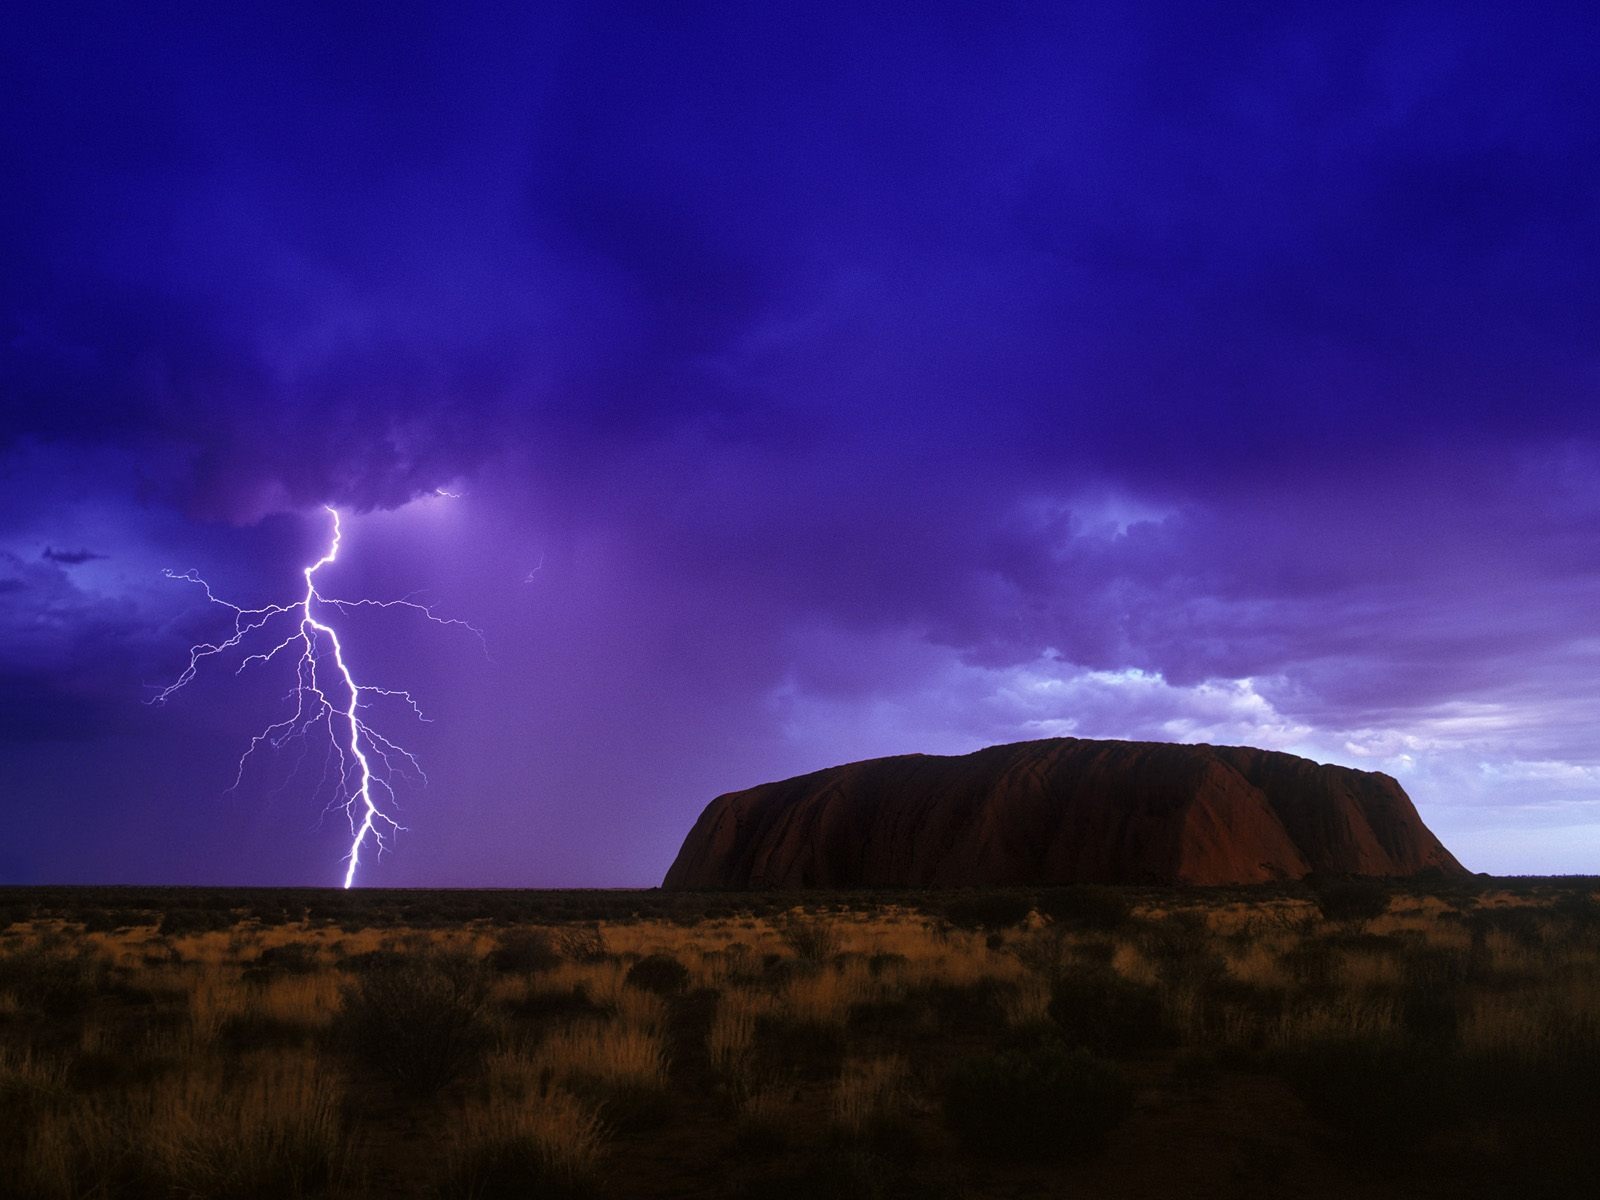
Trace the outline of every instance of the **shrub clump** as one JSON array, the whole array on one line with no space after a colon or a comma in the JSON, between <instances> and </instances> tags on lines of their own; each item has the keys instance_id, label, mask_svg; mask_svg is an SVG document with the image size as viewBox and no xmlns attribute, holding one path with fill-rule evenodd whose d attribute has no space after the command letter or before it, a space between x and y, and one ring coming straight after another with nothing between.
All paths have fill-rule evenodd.
<instances>
[{"instance_id":1,"label":"shrub clump","mask_svg":"<svg viewBox=\"0 0 1600 1200\"><path fill-rule=\"evenodd\" d=\"M1457 1116L1462 1081L1460 1066L1453 1056L1393 1037L1328 1038L1306 1044L1284 1055L1278 1064L1285 1079L1311 1112L1366 1151L1393 1157L1401 1156Z\"/></svg>"},{"instance_id":2,"label":"shrub clump","mask_svg":"<svg viewBox=\"0 0 1600 1200\"><path fill-rule=\"evenodd\" d=\"M847 1010L847 1026L854 1033L900 1040L921 1032L917 1020L923 1011L911 997L862 1000L852 1003Z\"/></svg>"},{"instance_id":3,"label":"shrub clump","mask_svg":"<svg viewBox=\"0 0 1600 1200\"><path fill-rule=\"evenodd\" d=\"M1129 920L1132 910L1131 902L1120 890L1102 885L1085 884L1052 889L1041 894L1037 907L1040 913L1057 923L1077 929L1107 932L1121 928Z\"/></svg>"},{"instance_id":4,"label":"shrub clump","mask_svg":"<svg viewBox=\"0 0 1600 1200\"><path fill-rule=\"evenodd\" d=\"M1146 949L1155 961L1156 971L1161 981L1169 987L1207 990L1227 980L1227 963L1223 956L1205 942L1194 943L1184 939L1165 940L1157 938Z\"/></svg>"},{"instance_id":5,"label":"shrub clump","mask_svg":"<svg viewBox=\"0 0 1600 1200\"><path fill-rule=\"evenodd\" d=\"M1586 890L1563 895L1552 908L1553 914L1569 923L1578 931L1586 931L1600 928L1600 899L1593 891Z\"/></svg>"},{"instance_id":6,"label":"shrub clump","mask_svg":"<svg viewBox=\"0 0 1600 1200\"><path fill-rule=\"evenodd\" d=\"M279 975L296 975L312 973L319 968L318 958L314 948L304 943L290 943L264 948L254 961L248 964L243 971L243 978L250 982L263 982Z\"/></svg>"},{"instance_id":7,"label":"shrub clump","mask_svg":"<svg viewBox=\"0 0 1600 1200\"><path fill-rule=\"evenodd\" d=\"M563 929L556 936L557 950L563 958L576 962L597 962L606 958L607 953L603 935L598 928L575 927Z\"/></svg>"},{"instance_id":8,"label":"shrub clump","mask_svg":"<svg viewBox=\"0 0 1600 1200\"><path fill-rule=\"evenodd\" d=\"M936 983L907 989L906 1000L925 1004L941 1026L953 1032L971 1034L989 1032L1006 1024L1006 1004L1019 990L1009 979L981 978L966 984Z\"/></svg>"},{"instance_id":9,"label":"shrub clump","mask_svg":"<svg viewBox=\"0 0 1600 1200\"><path fill-rule=\"evenodd\" d=\"M1325 938L1312 938L1298 942L1282 954L1278 960L1295 984L1304 989L1319 992L1331 990L1339 980L1342 968L1337 944Z\"/></svg>"},{"instance_id":10,"label":"shrub clump","mask_svg":"<svg viewBox=\"0 0 1600 1200\"><path fill-rule=\"evenodd\" d=\"M975 1153L994 1158L1036 1160L1083 1157L1100 1150L1109 1134L1131 1111L1131 1087L1117 1067L1083 1050L1048 1044L1027 1053L1014 1051L961 1059L945 1075L942 1098L944 1118L954 1133Z\"/></svg>"},{"instance_id":11,"label":"shrub clump","mask_svg":"<svg viewBox=\"0 0 1600 1200\"><path fill-rule=\"evenodd\" d=\"M908 962L907 956L896 952L881 952L873 953L868 959L868 970L874 978L879 977L889 970L900 967Z\"/></svg>"},{"instance_id":12,"label":"shrub clump","mask_svg":"<svg viewBox=\"0 0 1600 1200\"><path fill-rule=\"evenodd\" d=\"M171 909L164 914L157 929L161 936L178 936L197 933L213 932L232 928L237 919L231 910L203 908Z\"/></svg>"},{"instance_id":13,"label":"shrub clump","mask_svg":"<svg viewBox=\"0 0 1600 1200\"><path fill-rule=\"evenodd\" d=\"M637 989L663 996L671 996L680 992L687 986L689 975L687 968L670 954L659 953L650 955L633 964L625 975L624 983Z\"/></svg>"},{"instance_id":14,"label":"shrub clump","mask_svg":"<svg viewBox=\"0 0 1600 1200\"><path fill-rule=\"evenodd\" d=\"M846 1045L844 1029L836 1025L797 1019L778 1014L762 1014L756 1022L752 1044L760 1071L770 1076L792 1075L807 1079L818 1080L836 1077L843 1067Z\"/></svg>"},{"instance_id":15,"label":"shrub clump","mask_svg":"<svg viewBox=\"0 0 1600 1200\"><path fill-rule=\"evenodd\" d=\"M592 1076L578 1076L568 1082L572 1092L598 1114L606 1129L614 1133L631 1134L659 1128L671 1119L673 1112L672 1095L663 1088L634 1080L604 1079Z\"/></svg>"},{"instance_id":16,"label":"shrub clump","mask_svg":"<svg viewBox=\"0 0 1600 1200\"><path fill-rule=\"evenodd\" d=\"M1157 988L1131 981L1109 970L1068 974L1056 980L1046 1012L1069 1044L1120 1057L1168 1045L1172 1040Z\"/></svg>"},{"instance_id":17,"label":"shrub clump","mask_svg":"<svg viewBox=\"0 0 1600 1200\"><path fill-rule=\"evenodd\" d=\"M943 915L950 924L958 928L970 930L997 931L1018 925L1027 918L1033 909L1032 902L1025 896L1002 892L991 892L959 897L945 906Z\"/></svg>"},{"instance_id":18,"label":"shrub clump","mask_svg":"<svg viewBox=\"0 0 1600 1200\"><path fill-rule=\"evenodd\" d=\"M836 932L825 920L796 918L783 923L777 931L787 947L803 962L814 964L826 962L839 951L840 940Z\"/></svg>"},{"instance_id":19,"label":"shrub clump","mask_svg":"<svg viewBox=\"0 0 1600 1200\"><path fill-rule=\"evenodd\" d=\"M459 1141L447 1156L445 1172L432 1191L441 1200L584 1200L597 1194L596 1168L603 1148L603 1129L598 1118L574 1098L557 1090L548 1090L522 1104L471 1111L460 1127Z\"/></svg>"},{"instance_id":20,"label":"shrub clump","mask_svg":"<svg viewBox=\"0 0 1600 1200\"><path fill-rule=\"evenodd\" d=\"M701 988L675 996L669 1004L666 1034L669 1069L679 1078L692 1080L708 1077L711 1071L708 1041L721 999L721 992L715 988Z\"/></svg>"},{"instance_id":21,"label":"shrub clump","mask_svg":"<svg viewBox=\"0 0 1600 1200\"><path fill-rule=\"evenodd\" d=\"M591 997L586 984L580 982L565 990L534 992L511 1004L510 1010L515 1016L542 1022L548 1022L578 1019L609 1020L616 1014L611 1007L597 1002Z\"/></svg>"},{"instance_id":22,"label":"shrub clump","mask_svg":"<svg viewBox=\"0 0 1600 1200\"><path fill-rule=\"evenodd\" d=\"M1315 889L1315 901L1324 919L1358 926L1375 919L1388 911L1391 898L1389 892L1382 884L1369 880L1353 879L1324 884Z\"/></svg>"},{"instance_id":23,"label":"shrub clump","mask_svg":"<svg viewBox=\"0 0 1600 1200\"><path fill-rule=\"evenodd\" d=\"M494 971L504 974L514 973L531 974L552 970L562 961L562 957L552 943L550 936L543 931L523 929L509 932L501 936L495 949L486 956L486 963Z\"/></svg>"},{"instance_id":24,"label":"shrub clump","mask_svg":"<svg viewBox=\"0 0 1600 1200\"><path fill-rule=\"evenodd\" d=\"M22 1008L34 1013L56 1016L71 1016L81 1012L106 990L110 976L110 964L100 956L87 953L60 953L44 947L36 946L0 956L0 990L12 991Z\"/></svg>"},{"instance_id":25,"label":"shrub clump","mask_svg":"<svg viewBox=\"0 0 1600 1200\"><path fill-rule=\"evenodd\" d=\"M342 1006L331 1028L332 1043L409 1094L432 1095L479 1063L487 1047L490 1033L485 1013L487 986L476 964L468 958L435 954L421 955L366 971L344 990Z\"/></svg>"},{"instance_id":26,"label":"shrub clump","mask_svg":"<svg viewBox=\"0 0 1600 1200\"><path fill-rule=\"evenodd\" d=\"M1521 907L1515 908L1481 909L1471 914L1467 922L1475 940L1490 932L1500 932L1510 937L1520 945L1531 948L1541 946L1545 936L1546 913L1536 908Z\"/></svg>"},{"instance_id":27,"label":"shrub clump","mask_svg":"<svg viewBox=\"0 0 1600 1200\"><path fill-rule=\"evenodd\" d=\"M525 1200L530 1196L542 1200L583 1200L596 1194L593 1182L589 1177L569 1177L552 1165L546 1151L536 1143L516 1137L473 1145L456 1153L449 1164L448 1173L436 1184L435 1193L442 1200Z\"/></svg>"},{"instance_id":28,"label":"shrub clump","mask_svg":"<svg viewBox=\"0 0 1600 1200\"><path fill-rule=\"evenodd\" d=\"M102 909L90 909L79 915L83 930L87 933L100 932L109 932L128 927L131 923L123 913Z\"/></svg>"},{"instance_id":29,"label":"shrub clump","mask_svg":"<svg viewBox=\"0 0 1600 1200\"><path fill-rule=\"evenodd\" d=\"M362 952L342 958L336 964L339 969L355 975L386 971L402 966L409 961L405 954L392 948L380 948Z\"/></svg>"},{"instance_id":30,"label":"shrub clump","mask_svg":"<svg viewBox=\"0 0 1600 1200\"><path fill-rule=\"evenodd\" d=\"M32 909L28 906L17 904L11 905L0 905L0 932L4 932L13 926L25 923L32 919Z\"/></svg>"}]
</instances>

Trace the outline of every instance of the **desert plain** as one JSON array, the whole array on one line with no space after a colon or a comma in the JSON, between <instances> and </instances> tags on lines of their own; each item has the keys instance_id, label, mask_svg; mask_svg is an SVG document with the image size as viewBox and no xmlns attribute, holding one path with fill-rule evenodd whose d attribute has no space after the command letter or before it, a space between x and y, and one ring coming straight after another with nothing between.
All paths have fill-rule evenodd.
<instances>
[{"instance_id":1,"label":"desert plain","mask_svg":"<svg viewBox=\"0 0 1600 1200\"><path fill-rule=\"evenodd\" d=\"M1311 1197L1560 1197L1591 1194L1600 1166L1600 908L1593 879L1495 879L1471 875L1405 881L1331 880L1234 889L1073 887L1040 889L794 893L367 891L41 887L0 890L0 1190L14 1200L138 1197L736 1198Z\"/></svg>"}]
</instances>

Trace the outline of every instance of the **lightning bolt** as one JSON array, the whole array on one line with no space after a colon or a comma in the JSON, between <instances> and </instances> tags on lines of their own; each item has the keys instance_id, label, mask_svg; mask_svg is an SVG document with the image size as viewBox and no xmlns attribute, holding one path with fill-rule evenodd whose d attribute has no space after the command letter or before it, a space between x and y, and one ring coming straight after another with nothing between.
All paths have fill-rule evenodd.
<instances>
[{"instance_id":1,"label":"lightning bolt","mask_svg":"<svg viewBox=\"0 0 1600 1200\"><path fill-rule=\"evenodd\" d=\"M324 506L332 521L328 548L318 560L303 568L304 594L295 602L247 609L219 597L195 571L164 571L166 577L196 584L204 590L207 601L232 612L233 632L221 641L193 644L185 671L147 702L159 706L192 681L208 659L241 651L236 676L254 663L269 663L287 651L294 655L293 713L256 734L240 758L232 790L241 784L249 761L264 744L274 750L321 727L329 741L329 759L319 793L331 768L335 779L334 798L327 807L343 809L349 821L351 838L342 885L351 888L366 848L380 855L403 826L387 810L398 803L392 780L396 775L413 775L425 785L427 777L411 752L375 730L361 714L373 706L362 697L390 698L404 702L418 720L428 720L409 691L358 683L347 662L344 647L329 614L361 608L408 609L438 625L463 627L482 640L482 632L463 620L440 617L428 606L406 598L395 600L347 600L324 596L317 588L316 573L337 560L342 541L341 515L334 507ZM281 637L270 630L288 625Z\"/></svg>"}]
</instances>

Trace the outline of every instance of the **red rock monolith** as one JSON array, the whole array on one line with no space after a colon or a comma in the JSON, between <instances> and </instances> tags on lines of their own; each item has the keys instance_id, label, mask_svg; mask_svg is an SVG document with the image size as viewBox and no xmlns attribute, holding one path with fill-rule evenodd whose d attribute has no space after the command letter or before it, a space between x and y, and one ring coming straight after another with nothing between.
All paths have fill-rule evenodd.
<instances>
[{"instance_id":1,"label":"red rock monolith","mask_svg":"<svg viewBox=\"0 0 1600 1200\"><path fill-rule=\"evenodd\" d=\"M1060 738L1000 745L962 756L905 755L849 764L716 797L696 821L663 883L670 888L943 887L1081 883L1226 885L1301 878L1312 873L1404 877L1431 869L1454 874L1465 870L1426 827L1404 789L1389 775L1321 764L1289 754L1250 748Z\"/></svg>"}]
</instances>

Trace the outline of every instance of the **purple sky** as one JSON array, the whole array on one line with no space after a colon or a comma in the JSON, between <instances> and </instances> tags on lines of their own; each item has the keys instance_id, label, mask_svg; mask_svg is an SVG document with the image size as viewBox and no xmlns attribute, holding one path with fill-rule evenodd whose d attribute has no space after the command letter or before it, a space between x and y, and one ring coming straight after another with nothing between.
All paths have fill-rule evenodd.
<instances>
[{"instance_id":1,"label":"purple sky","mask_svg":"<svg viewBox=\"0 0 1600 1200\"><path fill-rule=\"evenodd\" d=\"M372 682L413 689L433 723L383 725L418 753L432 783L400 796L407 831L362 880L392 885L653 885L713 794L854 758L1061 734L1254 744L1395 774L1463 862L1496 873L1600 870L1600 102L1593 7L1308 4L1202 18L1192 5L955 6L944 16L897 6L581 4L478 19L455 5L22 5L0 46L0 807L0 881L338 882L346 838L289 748L225 794L250 733L282 712L288 665L215 664L162 708L142 703L227 623L161 569L196 569L242 604L292 601L326 534L325 502L348 514L330 593L418 596L482 629L486 643L395 614L348 618L350 659Z\"/></svg>"}]
</instances>

